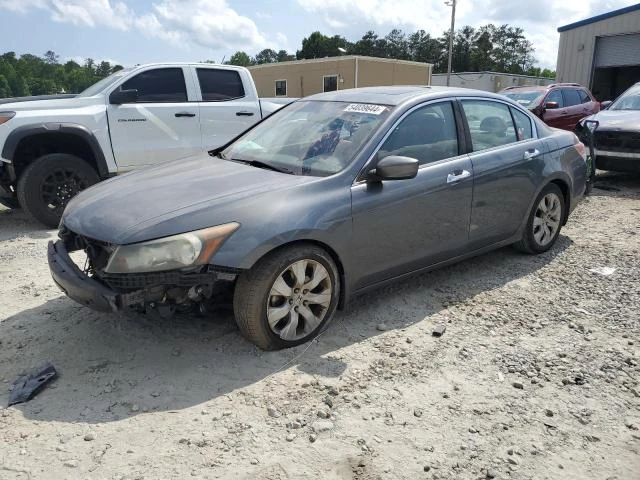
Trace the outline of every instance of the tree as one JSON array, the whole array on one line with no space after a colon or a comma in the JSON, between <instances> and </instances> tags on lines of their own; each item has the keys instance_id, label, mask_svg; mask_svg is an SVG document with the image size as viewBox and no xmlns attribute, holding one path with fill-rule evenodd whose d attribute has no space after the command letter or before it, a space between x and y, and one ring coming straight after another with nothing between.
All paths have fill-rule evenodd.
<instances>
[{"instance_id":1,"label":"tree","mask_svg":"<svg viewBox=\"0 0 640 480\"><path fill-rule=\"evenodd\" d=\"M339 49L347 51L351 50L352 46L345 38L338 35L331 37L325 35L317 31L302 40L302 48L296 52L296 59L310 59L328 57L339 56L344 53Z\"/></svg>"},{"instance_id":2,"label":"tree","mask_svg":"<svg viewBox=\"0 0 640 480\"><path fill-rule=\"evenodd\" d=\"M55 54L56 53L50 50L44 54L44 59L45 63L52 65L58 64L58 62L59 56Z\"/></svg>"},{"instance_id":3,"label":"tree","mask_svg":"<svg viewBox=\"0 0 640 480\"><path fill-rule=\"evenodd\" d=\"M5 76L0 74L0 98L3 98L12 97L12 93L8 82Z\"/></svg>"},{"instance_id":4,"label":"tree","mask_svg":"<svg viewBox=\"0 0 640 480\"><path fill-rule=\"evenodd\" d=\"M96 71L96 75L101 77L105 77L109 75L111 71L111 67L110 63L106 61L103 61L97 66Z\"/></svg>"},{"instance_id":5,"label":"tree","mask_svg":"<svg viewBox=\"0 0 640 480\"><path fill-rule=\"evenodd\" d=\"M229 60L224 63L231 65L241 66L245 67L249 66L253 64L251 59L248 54L243 51L238 51L233 54Z\"/></svg>"},{"instance_id":6,"label":"tree","mask_svg":"<svg viewBox=\"0 0 640 480\"><path fill-rule=\"evenodd\" d=\"M385 56L389 58L406 60L410 59L408 43L404 33L398 29L394 29L384 38L385 42L386 52Z\"/></svg>"},{"instance_id":7,"label":"tree","mask_svg":"<svg viewBox=\"0 0 640 480\"><path fill-rule=\"evenodd\" d=\"M281 62L290 61L296 60L294 55L287 54L289 53L285 50L279 50L277 53L277 62Z\"/></svg>"},{"instance_id":8,"label":"tree","mask_svg":"<svg viewBox=\"0 0 640 480\"><path fill-rule=\"evenodd\" d=\"M253 60L253 63L259 65L259 64L274 63L278 62L278 56L277 52L271 49L265 49L256 54Z\"/></svg>"}]
</instances>

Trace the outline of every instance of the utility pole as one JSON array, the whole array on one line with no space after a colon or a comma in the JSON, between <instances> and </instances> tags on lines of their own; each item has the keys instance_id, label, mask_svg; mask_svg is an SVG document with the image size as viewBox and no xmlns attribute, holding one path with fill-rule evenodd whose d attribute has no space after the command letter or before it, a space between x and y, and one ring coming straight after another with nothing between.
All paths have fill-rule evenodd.
<instances>
[{"instance_id":1,"label":"utility pole","mask_svg":"<svg viewBox=\"0 0 640 480\"><path fill-rule=\"evenodd\" d=\"M445 4L452 7L451 21L450 34L449 44L448 59L447 78L446 85L450 87L450 81L452 66L453 41L454 37L455 15L456 4L456 0L449 0L445 2Z\"/></svg>"}]
</instances>

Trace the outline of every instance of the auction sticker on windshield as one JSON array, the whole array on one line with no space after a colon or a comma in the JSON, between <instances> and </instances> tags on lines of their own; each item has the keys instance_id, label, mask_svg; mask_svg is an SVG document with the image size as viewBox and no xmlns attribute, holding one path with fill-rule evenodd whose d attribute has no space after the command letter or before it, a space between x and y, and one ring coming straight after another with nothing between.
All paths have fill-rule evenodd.
<instances>
[{"instance_id":1,"label":"auction sticker on windshield","mask_svg":"<svg viewBox=\"0 0 640 480\"><path fill-rule=\"evenodd\" d=\"M351 104L347 106L344 110L346 112L368 113L370 114L379 115L386 111L387 107L381 105L369 104L362 104L354 103L356 104Z\"/></svg>"}]
</instances>

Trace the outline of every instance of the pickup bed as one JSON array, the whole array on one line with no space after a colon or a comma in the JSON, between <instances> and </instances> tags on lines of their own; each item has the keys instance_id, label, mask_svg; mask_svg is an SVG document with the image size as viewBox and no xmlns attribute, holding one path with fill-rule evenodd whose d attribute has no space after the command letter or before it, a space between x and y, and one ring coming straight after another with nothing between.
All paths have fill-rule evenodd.
<instances>
[{"instance_id":1,"label":"pickup bed","mask_svg":"<svg viewBox=\"0 0 640 480\"><path fill-rule=\"evenodd\" d=\"M292 100L288 98L259 99L251 76L247 69L234 66L190 63L144 65L121 70L96 83L80 94L0 100L0 203L12 207L20 206L38 220L49 227L56 227L68 200L83 189L106 178L138 168L166 161L175 161L193 154L222 146L260 120Z\"/></svg>"}]
</instances>

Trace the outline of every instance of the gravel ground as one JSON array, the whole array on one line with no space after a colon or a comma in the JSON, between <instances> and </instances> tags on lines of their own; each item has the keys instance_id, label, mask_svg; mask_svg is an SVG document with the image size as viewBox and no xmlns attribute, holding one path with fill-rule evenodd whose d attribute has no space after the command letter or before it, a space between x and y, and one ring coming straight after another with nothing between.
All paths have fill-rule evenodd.
<instances>
[{"instance_id":1,"label":"gravel ground","mask_svg":"<svg viewBox=\"0 0 640 480\"><path fill-rule=\"evenodd\" d=\"M600 174L599 188L577 208L554 248L541 256L526 256L507 248L358 297L315 342L285 351L264 353L241 339L229 311L222 309L212 319L182 315L168 321L133 315L117 316L95 313L63 297L49 277L45 245L56 233L43 230L19 211L0 210L0 479L177 479L190 478L274 479L640 479L640 283L640 177ZM6 408L9 387L15 376L49 360L62 374L29 403ZM444 324L447 330L439 339L431 335L435 325ZM604 267L616 268L610 275L590 271Z\"/></svg>"}]
</instances>

